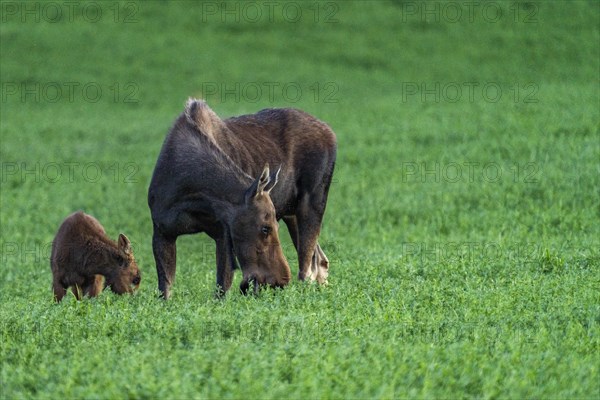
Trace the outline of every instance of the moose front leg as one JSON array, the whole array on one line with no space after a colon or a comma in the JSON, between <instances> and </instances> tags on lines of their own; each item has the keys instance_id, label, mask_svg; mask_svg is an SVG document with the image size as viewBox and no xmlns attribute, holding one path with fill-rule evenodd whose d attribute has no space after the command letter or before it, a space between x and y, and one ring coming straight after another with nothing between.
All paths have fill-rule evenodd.
<instances>
[{"instance_id":1,"label":"moose front leg","mask_svg":"<svg viewBox=\"0 0 600 400\"><path fill-rule=\"evenodd\" d=\"M219 297L223 296L230 288L233 280L234 258L231 240L228 233L225 233L223 238L215 240L216 244L217 279L217 287L216 296Z\"/></svg>"},{"instance_id":2,"label":"moose front leg","mask_svg":"<svg viewBox=\"0 0 600 400\"><path fill-rule=\"evenodd\" d=\"M153 252L156 264L158 279L158 287L162 298L167 299L170 297L170 288L174 281L176 269L176 239L172 239L164 236L155 228L154 231L152 245L153 243Z\"/></svg>"}]
</instances>

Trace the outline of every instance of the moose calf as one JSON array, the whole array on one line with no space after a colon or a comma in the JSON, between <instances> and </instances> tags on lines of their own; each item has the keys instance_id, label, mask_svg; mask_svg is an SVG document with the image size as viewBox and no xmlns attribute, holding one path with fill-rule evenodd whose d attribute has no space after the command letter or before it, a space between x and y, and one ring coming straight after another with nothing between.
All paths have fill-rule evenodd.
<instances>
[{"instance_id":1,"label":"moose calf","mask_svg":"<svg viewBox=\"0 0 600 400\"><path fill-rule=\"evenodd\" d=\"M53 242L51 256L51 266L53 277L53 289L55 301L60 302L65 295L67 288L71 287L72 291L79 301L84 294L94 298L108 285L114 293L131 293L138 288L141 280L140 271L135 261L129 239L121 233L116 243L107 236L104 229L97 219L80 211L69 215L61 225ZM103 276L105 281L103 286Z\"/></svg>"}]
</instances>

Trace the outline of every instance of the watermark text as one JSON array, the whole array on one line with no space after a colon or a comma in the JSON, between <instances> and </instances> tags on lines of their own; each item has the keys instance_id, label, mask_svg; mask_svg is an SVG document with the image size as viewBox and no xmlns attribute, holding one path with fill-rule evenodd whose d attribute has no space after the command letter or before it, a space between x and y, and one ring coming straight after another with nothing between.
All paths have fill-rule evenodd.
<instances>
[{"instance_id":1,"label":"watermark text","mask_svg":"<svg viewBox=\"0 0 600 400\"><path fill-rule=\"evenodd\" d=\"M89 23L97 23L103 21L107 21L117 23L135 23L139 22L139 3L134 1L123 2L69 1L2 1L0 8L1 20L3 24L7 22L36 23L53 23L83 21Z\"/></svg>"},{"instance_id":2,"label":"watermark text","mask_svg":"<svg viewBox=\"0 0 600 400\"><path fill-rule=\"evenodd\" d=\"M96 103L105 98L109 101L116 103L139 103L139 84L132 82L123 83L115 82L107 85L96 82L77 82L75 81L63 82L52 81L54 82L36 82L32 83L20 82L2 82L2 102L15 101L23 103L56 103L60 101L71 103L77 102Z\"/></svg>"}]
</instances>

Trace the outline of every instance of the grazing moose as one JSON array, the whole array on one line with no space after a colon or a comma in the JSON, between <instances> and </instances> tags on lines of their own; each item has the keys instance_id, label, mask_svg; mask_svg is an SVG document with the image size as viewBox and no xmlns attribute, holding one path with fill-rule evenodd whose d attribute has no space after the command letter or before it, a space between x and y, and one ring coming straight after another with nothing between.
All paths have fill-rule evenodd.
<instances>
[{"instance_id":1,"label":"grazing moose","mask_svg":"<svg viewBox=\"0 0 600 400\"><path fill-rule=\"evenodd\" d=\"M237 257L244 276L240 288L244 294L252 283L256 292L259 285L267 284L273 287L283 287L289 282L291 273L279 242L277 221L282 218L287 225L298 254L300 280L317 280L320 284L327 281L329 262L317 241L320 231L336 157L336 138L334 132L324 123L304 112L294 109L267 109L254 114L221 120L204 101L190 99L164 141L149 188L148 200L153 222L153 249L158 275L159 289L165 299L169 297L176 270L176 240L179 235L206 232L216 243L217 279L218 294L222 294L230 288ZM271 172L269 166L278 168Z\"/></svg>"},{"instance_id":2,"label":"grazing moose","mask_svg":"<svg viewBox=\"0 0 600 400\"><path fill-rule=\"evenodd\" d=\"M119 294L132 292L140 286L140 271L135 261L129 239L121 233L117 243L108 238L102 225L93 217L80 211L67 217L61 225L53 242L51 256L51 266L53 277L53 289L55 301L60 302L65 295L67 288L71 287L72 291L79 301L84 294L92 297L96 296L103 290L105 285L110 287L112 291ZM106 282L103 285L103 276Z\"/></svg>"}]
</instances>

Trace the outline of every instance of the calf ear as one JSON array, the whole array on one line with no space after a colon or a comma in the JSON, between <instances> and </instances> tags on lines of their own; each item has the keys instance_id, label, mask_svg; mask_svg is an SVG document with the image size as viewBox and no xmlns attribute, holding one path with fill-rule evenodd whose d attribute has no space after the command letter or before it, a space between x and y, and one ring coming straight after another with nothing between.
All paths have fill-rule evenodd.
<instances>
[{"instance_id":1,"label":"calf ear","mask_svg":"<svg viewBox=\"0 0 600 400\"><path fill-rule=\"evenodd\" d=\"M269 178L269 181L264 190L268 193L272 192L271 191L278 182L278 176L280 172L281 168L281 164L277 169L276 171L272 172Z\"/></svg>"},{"instance_id":2,"label":"calf ear","mask_svg":"<svg viewBox=\"0 0 600 400\"><path fill-rule=\"evenodd\" d=\"M267 166L266 164L261 174L253 183L245 193L245 199L246 205L255 197L263 193L270 180L268 164Z\"/></svg>"},{"instance_id":3,"label":"calf ear","mask_svg":"<svg viewBox=\"0 0 600 400\"><path fill-rule=\"evenodd\" d=\"M125 235L121 233L119 236L118 243L118 247L121 252L129 256L132 252L131 244L129 240Z\"/></svg>"}]
</instances>

